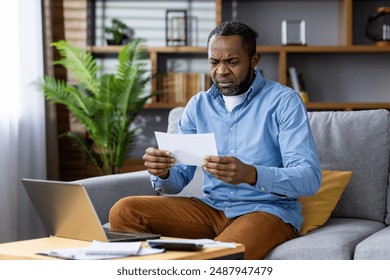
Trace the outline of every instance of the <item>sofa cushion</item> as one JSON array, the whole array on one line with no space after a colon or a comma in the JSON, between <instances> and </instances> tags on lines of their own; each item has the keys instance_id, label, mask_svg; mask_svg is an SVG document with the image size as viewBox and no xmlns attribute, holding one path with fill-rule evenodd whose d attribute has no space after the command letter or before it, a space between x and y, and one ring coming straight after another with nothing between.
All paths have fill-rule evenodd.
<instances>
[{"instance_id":1,"label":"sofa cushion","mask_svg":"<svg viewBox=\"0 0 390 280\"><path fill-rule=\"evenodd\" d=\"M178 194L177 193L178 196L193 197L201 197L204 195L202 190L203 180L204 174L203 176L203 171L201 167L197 167L195 172L194 177L188 185Z\"/></svg>"},{"instance_id":2,"label":"sofa cushion","mask_svg":"<svg viewBox=\"0 0 390 280\"><path fill-rule=\"evenodd\" d=\"M146 171L139 171L135 172L130 172L126 173L102 176L95 177L79 180L74 182L83 184L88 194L98 216L102 224L104 224L108 222L109 211L114 204L120 199L127 196L142 195L157 195L157 192L151 187L150 178L150 174Z\"/></svg>"},{"instance_id":3,"label":"sofa cushion","mask_svg":"<svg viewBox=\"0 0 390 280\"><path fill-rule=\"evenodd\" d=\"M359 219L337 218L330 218L326 225L301 237L293 239L282 244L272 250L264 259L283 260L293 259L300 260L310 259L319 260L325 259L332 260L348 260L353 259L356 245L370 235L384 228L384 224L376 221Z\"/></svg>"},{"instance_id":4,"label":"sofa cushion","mask_svg":"<svg viewBox=\"0 0 390 280\"><path fill-rule=\"evenodd\" d=\"M390 260L390 227L386 227L370 236L358 244L355 250L355 259L366 260Z\"/></svg>"},{"instance_id":5,"label":"sofa cushion","mask_svg":"<svg viewBox=\"0 0 390 280\"><path fill-rule=\"evenodd\" d=\"M322 182L318 191L315 195L307 197L302 197L298 199L302 206L302 213L304 220L302 224L300 234L303 235L322 226L326 223L337 204L351 177L352 172L346 171L338 171L322 170Z\"/></svg>"},{"instance_id":6,"label":"sofa cushion","mask_svg":"<svg viewBox=\"0 0 390 280\"><path fill-rule=\"evenodd\" d=\"M168 133L175 133L177 132L178 124L182 115L184 111L184 107L176 107L169 111L168 120L167 134Z\"/></svg>"},{"instance_id":7,"label":"sofa cushion","mask_svg":"<svg viewBox=\"0 0 390 280\"><path fill-rule=\"evenodd\" d=\"M335 217L362 218L384 222L386 214L386 200L389 170L389 155L390 151L389 130L389 112L386 110L364 110L366 111L336 112L309 112L308 114L318 152L320 159L322 169L337 170L348 170L354 173L338 204L332 214Z\"/></svg>"}]
</instances>

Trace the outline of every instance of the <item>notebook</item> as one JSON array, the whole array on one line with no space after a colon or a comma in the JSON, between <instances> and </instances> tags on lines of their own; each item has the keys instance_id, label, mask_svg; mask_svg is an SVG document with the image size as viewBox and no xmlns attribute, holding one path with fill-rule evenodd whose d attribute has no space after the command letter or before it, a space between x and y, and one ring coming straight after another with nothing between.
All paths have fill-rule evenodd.
<instances>
[{"instance_id":1,"label":"notebook","mask_svg":"<svg viewBox=\"0 0 390 280\"><path fill-rule=\"evenodd\" d=\"M113 231L103 227L84 186L78 183L30 179L22 179L22 183L46 230L48 235L53 235L59 237L90 241L96 240L105 242L126 241L126 242L160 238L159 234L136 232L124 232Z\"/></svg>"}]
</instances>

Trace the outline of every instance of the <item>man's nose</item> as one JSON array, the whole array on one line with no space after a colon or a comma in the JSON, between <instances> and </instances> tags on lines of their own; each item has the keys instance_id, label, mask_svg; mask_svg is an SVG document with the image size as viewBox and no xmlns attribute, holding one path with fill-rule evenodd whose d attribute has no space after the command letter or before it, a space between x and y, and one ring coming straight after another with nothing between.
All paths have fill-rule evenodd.
<instances>
[{"instance_id":1,"label":"man's nose","mask_svg":"<svg viewBox=\"0 0 390 280\"><path fill-rule=\"evenodd\" d=\"M228 73L228 69L225 64L225 63L222 62L218 65L217 70L217 74L222 75L224 75Z\"/></svg>"}]
</instances>

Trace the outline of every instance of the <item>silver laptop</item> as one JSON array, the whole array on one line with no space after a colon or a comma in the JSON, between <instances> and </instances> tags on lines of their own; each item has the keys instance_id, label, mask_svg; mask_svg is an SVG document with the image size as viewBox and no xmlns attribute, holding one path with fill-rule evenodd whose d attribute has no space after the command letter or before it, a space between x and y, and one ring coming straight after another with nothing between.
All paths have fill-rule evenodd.
<instances>
[{"instance_id":1,"label":"silver laptop","mask_svg":"<svg viewBox=\"0 0 390 280\"><path fill-rule=\"evenodd\" d=\"M83 185L74 183L56 181L29 179L22 179L22 182L29 196L32 203L46 230L48 235L88 241L96 240L105 242L132 241L136 241L161 238L159 234L135 232L118 232L107 229L102 226L90 199Z\"/></svg>"}]
</instances>

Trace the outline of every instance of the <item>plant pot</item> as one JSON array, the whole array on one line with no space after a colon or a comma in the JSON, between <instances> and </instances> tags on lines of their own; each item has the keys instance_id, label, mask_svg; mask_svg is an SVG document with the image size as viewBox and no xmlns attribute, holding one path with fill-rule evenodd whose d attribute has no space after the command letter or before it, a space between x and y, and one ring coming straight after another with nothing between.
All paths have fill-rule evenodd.
<instances>
[{"instance_id":1,"label":"plant pot","mask_svg":"<svg viewBox=\"0 0 390 280\"><path fill-rule=\"evenodd\" d=\"M106 41L108 46L109 45L122 45L123 39L121 39L120 43L116 43L114 39L108 39Z\"/></svg>"}]
</instances>

